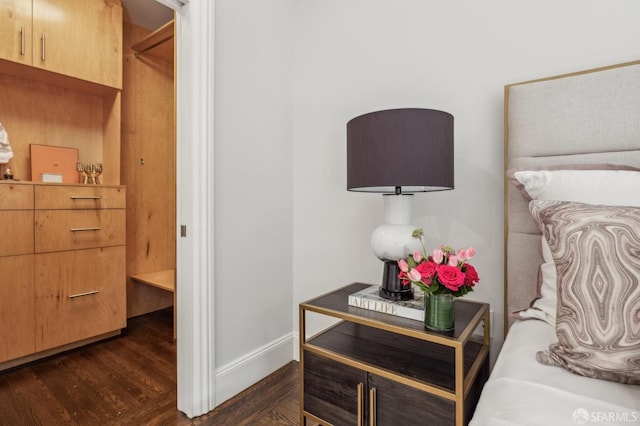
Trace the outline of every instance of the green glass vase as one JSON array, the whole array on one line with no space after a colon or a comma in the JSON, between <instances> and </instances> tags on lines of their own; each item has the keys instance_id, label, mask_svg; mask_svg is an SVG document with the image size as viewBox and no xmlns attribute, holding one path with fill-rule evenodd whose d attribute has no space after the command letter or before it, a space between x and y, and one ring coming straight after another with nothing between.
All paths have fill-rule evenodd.
<instances>
[{"instance_id":1,"label":"green glass vase","mask_svg":"<svg viewBox=\"0 0 640 426\"><path fill-rule=\"evenodd\" d=\"M441 294L435 295L425 292L425 309L424 324L427 329L434 331L450 331L454 329L455 314L454 305L454 297L450 294Z\"/></svg>"}]
</instances>

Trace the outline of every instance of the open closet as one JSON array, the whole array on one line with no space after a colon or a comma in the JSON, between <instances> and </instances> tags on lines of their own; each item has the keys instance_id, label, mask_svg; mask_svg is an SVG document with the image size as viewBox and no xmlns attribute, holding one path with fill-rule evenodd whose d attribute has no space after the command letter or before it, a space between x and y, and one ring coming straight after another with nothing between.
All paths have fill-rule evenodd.
<instances>
[{"instance_id":1,"label":"open closet","mask_svg":"<svg viewBox=\"0 0 640 426\"><path fill-rule=\"evenodd\" d=\"M175 97L174 58L174 21L170 20L153 31L142 27L128 20L126 10L123 25L123 72L121 150L121 183L127 187L127 223L126 236L127 258L127 318L137 316L175 305L176 235Z\"/></svg>"}]
</instances>

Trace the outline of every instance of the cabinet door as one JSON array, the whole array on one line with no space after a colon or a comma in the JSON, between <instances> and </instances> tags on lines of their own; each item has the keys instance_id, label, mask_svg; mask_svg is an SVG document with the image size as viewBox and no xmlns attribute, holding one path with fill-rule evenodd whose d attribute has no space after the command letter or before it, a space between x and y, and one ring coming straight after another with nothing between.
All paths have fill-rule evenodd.
<instances>
[{"instance_id":1,"label":"cabinet door","mask_svg":"<svg viewBox=\"0 0 640 426\"><path fill-rule=\"evenodd\" d=\"M375 425L380 426L419 425L436 425L440 426L455 425L455 406L454 402L373 374L369 374L368 383L369 394L367 396L370 405L375 413L366 413L375 415Z\"/></svg>"},{"instance_id":2,"label":"cabinet door","mask_svg":"<svg viewBox=\"0 0 640 426\"><path fill-rule=\"evenodd\" d=\"M356 369L304 350L303 354L304 370L303 378L304 382L304 410L329 423L336 426L345 425L358 425L358 398L359 384L362 392L362 415L364 415L364 389L367 377L365 372Z\"/></svg>"},{"instance_id":3,"label":"cabinet door","mask_svg":"<svg viewBox=\"0 0 640 426\"><path fill-rule=\"evenodd\" d=\"M0 58L29 65L32 63L32 21L31 17L32 13L32 8L31 0L0 0Z\"/></svg>"},{"instance_id":4,"label":"cabinet door","mask_svg":"<svg viewBox=\"0 0 640 426\"><path fill-rule=\"evenodd\" d=\"M117 88L122 88L122 8L117 0L33 0L33 65L47 70Z\"/></svg>"},{"instance_id":5,"label":"cabinet door","mask_svg":"<svg viewBox=\"0 0 640 426\"><path fill-rule=\"evenodd\" d=\"M35 255L36 350L39 351L118 330L126 326L126 297L125 246L40 254Z\"/></svg>"},{"instance_id":6,"label":"cabinet door","mask_svg":"<svg viewBox=\"0 0 640 426\"><path fill-rule=\"evenodd\" d=\"M22 256L12 256L0 257L0 271L2 271L2 278L0 282L0 363L33 353L35 348L34 321L34 292L33 255L24 255Z\"/></svg>"}]
</instances>

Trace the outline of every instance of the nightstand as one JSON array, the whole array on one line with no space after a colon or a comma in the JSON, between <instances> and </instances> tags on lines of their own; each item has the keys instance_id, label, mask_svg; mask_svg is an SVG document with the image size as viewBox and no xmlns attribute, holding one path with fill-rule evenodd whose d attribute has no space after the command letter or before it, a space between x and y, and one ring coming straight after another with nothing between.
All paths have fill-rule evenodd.
<instances>
[{"instance_id":1,"label":"nightstand","mask_svg":"<svg viewBox=\"0 0 640 426\"><path fill-rule=\"evenodd\" d=\"M426 330L422 322L369 310L348 305L348 296L370 285L360 283L353 283L337 290L299 304L300 326L300 412L301 424L307 424L307 420L324 425L364 425L391 426L423 424L464 426L471 417L483 386L489 374L489 305L460 299L455 300L455 330L444 335ZM306 316L309 311L337 319L335 324L313 336L306 335ZM483 337L473 334L483 321L485 325Z\"/></svg>"}]
</instances>

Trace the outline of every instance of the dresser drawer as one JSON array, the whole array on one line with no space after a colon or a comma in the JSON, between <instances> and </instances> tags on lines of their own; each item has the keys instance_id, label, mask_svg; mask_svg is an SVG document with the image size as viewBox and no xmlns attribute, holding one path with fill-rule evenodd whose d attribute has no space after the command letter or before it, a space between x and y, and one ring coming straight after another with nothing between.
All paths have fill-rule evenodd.
<instances>
[{"instance_id":1,"label":"dresser drawer","mask_svg":"<svg viewBox=\"0 0 640 426\"><path fill-rule=\"evenodd\" d=\"M125 218L126 214L124 209L109 209L105 210L35 210L35 253L41 253L46 252L92 248L107 246L124 245L126 240L125 227Z\"/></svg>"},{"instance_id":2,"label":"dresser drawer","mask_svg":"<svg viewBox=\"0 0 640 426\"><path fill-rule=\"evenodd\" d=\"M100 209L125 208L125 187L107 187L87 185L36 185L34 198L35 200L35 209L39 210L44 209Z\"/></svg>"},{"instance_id":3,"label":"dresser drawer","mask_svg":"<svg viewBox=\"0 0 640 426\"><path fill-rule=\"evenodd\" d=\"M111 332L126 327L126 263L124 246L41 254L35 255L35 311L36 335L35 339L36 351L48 349L69 343Z\"/></svg>"},{"instance_id":4,"label":"dresser drawer","mask_svg":"<svg viewBox=\"0 0 640 426\"><path fill-rule=\"evenodd\" d=\"M26 210L33 209L34 203L34 191L32 185L24 184L20 184L0 183L0 210Z\"/></svg>"},{"instance_id":5,"label":"dresser drawer","mask_svg":"<svg viewBox=\"0 0 640 426\"><path fill-rule=\"evenodd\" d=\"M34 214L33 210L0 210L0 236L2 236L0 243L0 256L24 254L33 253L34 243L34 235L33 224Z\"/></svg>"},{"instance_id":6,"label":"dresser drawer","mask_svg":"<svg viewBox=\"0 0 640 426\"><path fill-rule=\"evenodd\" d=\"M0 257L0 269L2 276L0 283L0 363L33 353L35 346L34 319L34 255L25 255L23 256L14 256Z\"/></svg>"}]
</instances>

